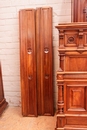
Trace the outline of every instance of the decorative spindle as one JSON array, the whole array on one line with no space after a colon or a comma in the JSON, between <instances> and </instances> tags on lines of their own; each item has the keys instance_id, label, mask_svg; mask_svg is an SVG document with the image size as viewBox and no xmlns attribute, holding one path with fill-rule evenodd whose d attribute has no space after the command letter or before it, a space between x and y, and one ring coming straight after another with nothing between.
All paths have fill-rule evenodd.
<instances>
[{"instance_id":1,"label":"decorative spindle","mask_svg":"<svg viewBox=\"0 0 87 130\"><path fill-rule=\"evenodd\" d=\"M62 114L64 111L64 96L63 91L64 93L64 87L63 82L58 82L58 113Z\"/></svg>"}]
</instances>

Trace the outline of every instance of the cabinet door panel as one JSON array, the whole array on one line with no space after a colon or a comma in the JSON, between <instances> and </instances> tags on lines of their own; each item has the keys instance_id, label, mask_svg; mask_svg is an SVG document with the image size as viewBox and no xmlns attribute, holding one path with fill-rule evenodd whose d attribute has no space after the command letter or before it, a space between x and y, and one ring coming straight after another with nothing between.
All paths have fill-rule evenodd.
<instances>
[{"instance_id":1,"label":"cabinet door panel","mask_svg":"<svg viewBox=\"0 0 87 130\"><path fill-rule=\"evenodd\" d=\"M68 112L72 111L70 112L80 112L78 113L82 112L80 111L87 112L86 104L87 98L87 85L82 84L81 86L81 83L77 83L79 84L66 85L66 98L65 96L66 100L66 111Z\"/></svg>"}]
</instances>

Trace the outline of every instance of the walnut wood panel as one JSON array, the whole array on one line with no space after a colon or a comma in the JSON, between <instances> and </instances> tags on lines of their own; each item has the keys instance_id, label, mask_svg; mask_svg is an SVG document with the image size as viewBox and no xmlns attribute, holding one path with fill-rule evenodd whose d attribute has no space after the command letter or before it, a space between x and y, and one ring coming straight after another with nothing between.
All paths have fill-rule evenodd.
<instances>
[{"instance_id":1,"label":"walnut wood panel","mask_svg":"<svg viewBox=\"0 0 87 130\"><path fill-rule=\"evenodd\" d=\"M73 55L69 56L70 55L66 56L65 61L65 71L87 71L87 65L86 67L87 61L87 56L85 55L84 57L83 55L71 56ZM73 62L73 66L72 64Z\"/></svg>"},{"instance_id":2,"label":"walnut wood panel","mask_svg":"<svg viewBox=\"0 0 87 130\"><path fill-rule=\"evenodd\" d=\"M35 34L35 11L34 9L30 9L28 10L21 10L19 14L20 33L20 63L21 79L21 86L22 102L22 112L23 116L37 116L37 103L36 86L36 55Z\"/></svg>"},{"instance_id":3,"label":"walnut wood panel","mask_svg":"<svg viewBox=\"0 0 87 130\"><path fill-rule=\"evenodd\" d=\"M79 130L77 129L82 130L87 130L87 116L85 115L81 115L79 118L79 114L74 115L74 114L69 115L69 114L62 115L62 114L59 116L57 116L57 127L59 127L55 130Z\"/></svg>"},{"instance_id":4,"label":"walnut wood panel","mask_svg":"<svg viewBox=\"0 0 87 130\"><path fill-rule=\"evenodd\" d=\"M37 8L36 11L36 35L37 51L37 80L38 96L38 113L41 115L53 115L53 86L52 75L53 77L52 70L52 8L50 7L46 8Z\"/></svg>"},{"instance_id":5,"label":"walnut wood panel","mask_svg":"<svg viewBox=\"0 0 87 130\"><path fill-rule=\"evenodd\" d=\"M4 95L3 82L2 77L1 64L0 65L0 114L2 114L2 113L6 107L8 103L6 101Z\"/></svg>"},{"instance_id":6,"label":"walnut wood panel","mask_svg":"<svg viewBox=\"0 0 87 130\"><path fill-rule=\"evenodd\" d=\"M66 100L65 103L66 101L66 112L73 111L78 111L76 112L82 111L87 113L86 110L87 112L87 108L85 107L87 107L86 103L87 99L86 100L87 90L87 86L83 85L82 83L82 86L80 81L79 85L78 85L71 83L74 85L66 85L66 95L65 93L66 97L65 96Z\"/></svg>"},{"instance_id":7,"label":"walnut wood panel","mask_svg":"<svg viewBox=\"0 0 87 130\"><path fill-rule=\"evenodd\" d=\"M57 106L58 104L57 115L56 130L76 130L81 129L86 130L87 128L87 38L87 23L85 22L81 23L77 22L79 23L70 23L60 24L57 26L56 27L59 31L59 49L58 47L59 55L59 69L57 72L57 77L58 95L58 101ZM78 3L79 0L77 0Z\"/></svg>"},{"instance_id":8,"label":"walnut wood panel","mask_svg":"<svg viewBox=\"0 0 87 130\"><path fill-rule=\"evenodd\" d=\"M71 3L72 7L71 5L72 9L72 12L71 10L72 13L71 12L72 17L72 22L87 22L87 1L85 0L72 0Z\"/></svg>"}]
</instances>

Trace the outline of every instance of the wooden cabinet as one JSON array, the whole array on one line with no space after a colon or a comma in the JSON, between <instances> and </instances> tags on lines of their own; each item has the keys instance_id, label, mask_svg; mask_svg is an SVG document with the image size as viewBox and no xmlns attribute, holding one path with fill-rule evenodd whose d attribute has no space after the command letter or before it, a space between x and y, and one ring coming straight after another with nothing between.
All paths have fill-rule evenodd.
<instances>
[{"instance_id":1,"label":"wooden cabinet","mask_svg":"<svg viewBox=\"0 0 87 130\"><path fill-rule=\"evenodd\" d=\"M1 64L0 65L0 115L6 107L8 103L6 101L4 97L4 95L3 84L2 77Z\"/></svg>"},{"instance_id":2,"label":"wooden cabinet","mask_svg":"<svg viewBox=\"0 0 87 130\"><path fill-rule=\"evenodd\" d=\"M87 24L86 22L84 23L76 23L60 24L57 26L55 27L58 29L59 33L59 48L58 48L60 60L59 63L60 63L60 67L57 73L57 77L58 93L58 104L57 119L56 126L55 130L80 130L82 129L87 130Z\"/></svg>"},{"instance_id":3,"label":"wooden cabinet","mask_svg":"<svg viewBox=\"0 0 87 130\"><path fill-rule=\"evenodd\" d=\"M22 106L22 112L23 116L28 116L47 115L53 115L53 80L52 75L53 77L52 68L52 8L50 7L46 8L37 8L36 10L32 9L28 9L20 10L19 14L20 34L20 58L21 84L21 88Z\"/></svg>"},{"instance_id":4,"label":"wooden cabinet","mask_svg":"<svg viewBox=\"0 0 87 130\"><path fill-rule=\"evenodd\" d=\"M71 0L72 14L72 22L87 22L87 1L85 0Z\"/></svg>"}]
</instances>

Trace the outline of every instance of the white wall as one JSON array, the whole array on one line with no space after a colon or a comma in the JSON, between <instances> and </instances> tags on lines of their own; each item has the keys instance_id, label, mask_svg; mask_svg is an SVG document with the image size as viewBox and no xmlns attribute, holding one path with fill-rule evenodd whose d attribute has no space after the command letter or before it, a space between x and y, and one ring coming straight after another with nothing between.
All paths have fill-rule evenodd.
<instances>
[{"instance_id":1,"label":"white wall","mask_svg":"<svg viewBox=\"0 0 87 130\"><path fill-rule=\"evenodd\" d=\"M65 22L70 22L71 20L71 0L0 0L0 59L2 66L3 81L5 97L7 101L8 101L10 106L20 106L21 102L20 82L20 63L19 42L19 18L18 20L19 14L19 10L21 9L30 8L34 8L47 6L51 6L53 9L53 43L54 67L54 92L55 108L56 106L57 99L57 95L56 76L56 72L58 69L58 51L57 53L58 45L58 32L56 28L55 27L58 23Z\"/></svg>"}]
</instances>

